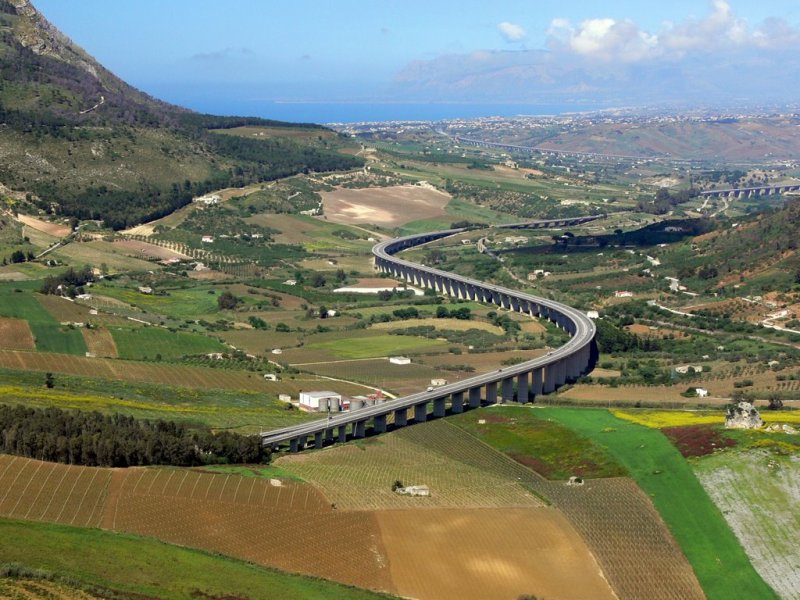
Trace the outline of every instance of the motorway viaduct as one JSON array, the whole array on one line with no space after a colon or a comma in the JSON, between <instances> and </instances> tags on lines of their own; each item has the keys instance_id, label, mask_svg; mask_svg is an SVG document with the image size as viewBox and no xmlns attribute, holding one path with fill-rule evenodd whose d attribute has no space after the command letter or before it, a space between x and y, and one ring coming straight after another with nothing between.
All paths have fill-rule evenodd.
<instances>
[{"instance_id":1,"label":"motorway viaduct","mask_svg":"<svg viewBox=\"0 0 800 600\"><path fill-rule=\"evenodd\" d=\"M410 424L409 411L413 411L413 422L424 422L430 417L440 417L500 401L526 403L541 394L546 394L590 371L596 362L595 325L583 312L558 302L440 270L399 258L394 255L403 250L466 231L465 227L402 237L378 243L372 248L376 269L417 286L430 288L455 298L486 303L534 317L547 319L570 334L570 339L566 344L535 359L432 389L346 412L331 414L322 419L261 433L262 443L274 449L287 444L293 453L308 447L320 448L327 444L365 437L369 428L374 433L386 433L390 420L395 428ZM565 223L565 219L534 222L551 226Z\"/></svg>"},{"instance_id":2,"label":"motorway viaduct","mask_svg":"<svg viewBox=\"0 0 800 600\"><path fill-rule=\"evenodd\" d=\"M719 198L723 197L732 198L748 198L754 196L781 194L787 192L795 192L800 191L800 184L791 184L789 185L759 186L755 187L736 188L713 190L707 190L699 192L699 197L714 198Z\"/></svg>"}]
</instances>

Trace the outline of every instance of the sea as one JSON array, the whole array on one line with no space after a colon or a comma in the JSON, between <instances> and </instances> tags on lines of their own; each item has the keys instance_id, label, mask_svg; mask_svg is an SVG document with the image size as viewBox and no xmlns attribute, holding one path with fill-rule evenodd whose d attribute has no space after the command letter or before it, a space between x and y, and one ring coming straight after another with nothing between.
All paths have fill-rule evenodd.
<instances>
[{"instance_id":1,"label":"sea","mask_svg":"<svg viewBox=\"0 0 800 600\"><path fill-rule=\"evenodd\" d=\"M524 115L560 115L568 113L589 111L603 108L599 106L576 105L506 104L449 103L355 103L270 102L260 103L254 116L292 122L337 123L403 121L434 121L498 116L505 117Z\"/></svg>"}]
</instances>

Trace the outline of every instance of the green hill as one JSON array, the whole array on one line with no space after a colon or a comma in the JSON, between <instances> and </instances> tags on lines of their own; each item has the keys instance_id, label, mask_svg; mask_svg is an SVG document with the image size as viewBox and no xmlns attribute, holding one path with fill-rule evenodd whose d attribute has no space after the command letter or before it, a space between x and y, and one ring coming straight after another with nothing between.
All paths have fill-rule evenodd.
<instances>
[{"instance_id":1,"label":"green hill","mask_svg":"<svg viewBox=\"0 0 800 600\"><path fill-rule=\"evenodd\" d=\"M279 178L307 170L320 171L347 169L362 165L361 160L335 151L345 143L334 136L293 136L298 127L330 133L317 125L285 123L257 118L220 117L198 114L153 98L123 82L63 35L25 0L0 0L0 121L6 125L0 129L0 183L23 194L34 206L83 218L101 219L116 229L167 214L210 190ZM270 127L270 135L259 139L227 135L210 131L245 126Z\"/></svg>"},{"instance_id":2,"label":"green hill","mask_svg":"<svg viewBox=\"0 0 800 600\"><path fill-rule=\"evenodd\" d=\"M800 258L797 253L798 242L797 234L800 227L800 200L791 199L759 214L740 218L733 221L720 221L714 231L701 235L674 247L660 255L663 264L692 289L698 290L707 289L711 291L736 285L739 293L761 293L765 291L793 291L800 280Z\"/></svg>"}]
</instances>

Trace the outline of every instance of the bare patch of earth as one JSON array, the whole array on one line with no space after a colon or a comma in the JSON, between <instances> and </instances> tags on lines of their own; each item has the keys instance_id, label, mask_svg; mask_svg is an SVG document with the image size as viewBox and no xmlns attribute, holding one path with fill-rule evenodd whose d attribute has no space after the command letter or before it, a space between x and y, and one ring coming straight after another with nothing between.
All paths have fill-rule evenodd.
<instances>
[{"instance_id":1,"label":"bare patch of earth","mask_svg":"<svg viewBox=\"0 0 800 600\"><path fill-rule=\"evenodd\" d=\"M413 221L444 216L446 207L451 198L449 194L428 186L405 185L380 188L372 188L356 189L340 188L333 191L322 193L324 213L328 221L343 224L371 224L389 227L396 227Z\"/></svg>"}]
</instances>

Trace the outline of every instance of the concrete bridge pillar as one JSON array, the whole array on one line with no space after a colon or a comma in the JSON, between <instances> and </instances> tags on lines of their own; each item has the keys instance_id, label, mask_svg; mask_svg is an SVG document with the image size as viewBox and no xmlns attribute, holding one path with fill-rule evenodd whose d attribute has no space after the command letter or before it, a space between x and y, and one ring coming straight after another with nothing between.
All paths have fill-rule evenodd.
<instances>
[{"instance_id":1,"label":"concrete bridge pillar","mask_svg":"<svg viewBox=\"0 0 800 600\"><path fill-rule=\"evenodd\" d=\"M481 388L479 387L469 388L469 408L476 408L480 407L481 403Z\"/></svg>"},{"instance_id":2,"label":"concrete bridge pillar","mask_svg":"<svg viewBox=\"0 0 800 600\"><path fill-rule=\"evenodd\" d=\"M516 297L512 296L510 299L511 308L516 312L520 312L520 303L517 299Z\"/></svg>"},{"instance_id":3,"label":"concrete bridge pillar","mask_svg":"<svg viewBox=\"0 0 800 600\"><path fill-rule=\"evenodd\" d=\"M486 389L486 399L487 403L491 404L495 404L497 401L497 382L488 382L485 387Z\"/></svg>"},{"instance_id":4,"label":"concrete bridge pillar","mask_svg":"<svg viewBox=\"0 0 800 600\"><path fill-rule=\"evenodd\" d=\"M394 422L395 426L399 427L407 425L407 409L398 409L394 411Z\"/></svg>"},{"instance_id":5,"label":"concrete bridge pillar","mask_svg":"<svg viewBox=\"0 0 800 600\"><path fill-rule=\"evenodd\" d=\"M361 420L353 423L353 438L361 438L365 437L366 431L366 420Z\"/></svg>"},{"instance_id":6,"label":"concrete bridge pillar","mask_svg":"<svg viewBox=\"0 0 800 600\"><path fill-rule=\"evenodd\" d=\"M545 368L544 376L543 381L543 393L545 394L552 393L556 388L556 373L554 364L548 364Z\"/></svg>"},{"instance_id":7,"label":"concrete bridge pillar","mask_svg":"<svg viewBox=\"0 0 800 600\"><path fill-rule=\"evenodd\" d=\"M537 368L532 373L532 392L534 396L538 396L542 394L543 386L543 368Z\"/></svg>"},{"instance_id":8,"label":"concrete bridge pillar","mask_svg":"<svg viewBox=\"0 0 800 600\"><path fill-rule=\"evenodd\" d=\"M529 373L520 373L517 378L517 401L523 404L528 402L529 382Z\"/></svg>"},{"instance_id":9,"label":"concrete bridge pillar","mask_svg":"<svg viewBox=\"0 0 800 600\"><path fill-rule=\"evenodd\" d=\"M567 381L573 382L579 378L581 374L581 366L582 360L581 360L583 352L582 351L578 353L571 356L567 359Z\"/></svg>"},{"instance_id":10,"label":"concrete bridge pillar","mask_svg":"<svg viewBox=\"0 0 800 600\"><path fill-rule=\"evenodd\" d=\"M443 398L438 398L434 399L433 404L433 413L434 417L445 417L446 408L445 397L441 397Z\"/></svg>"},{"instance_id":11,"label":"concrete bridge pillar","mask_svg":"<svg viewBox=\"0 0 800 600\"><path fill-rule=\"evenodd\" d=\"M300 446L300 438L292 438L290 441L290 452L295 453L299 452Z\"/></svg>"},{"instance_id":12,"label":"concrete bridge pillar","mask_svg":"<svg viewBox=\"0 0 800 600\"><path fill-rule=\"evenodd\" d=\"M345 423L344 425L340 425L338 428L338 440L341 444L347 441L347 426Z\"/></svg>"},{"instance_id":13,"label":"concrete bridge pillar","mask_svg":"<svg viewBox=\"0 0 800 600\"><path fill-rule=\"evenodd\" d=\"M462 413L464 409L464 396L463 392L456 392L451 395L451 409L453 413Z\"/></svg>"},{"instance_id":14,"label":"concrete bridge pillar","mask_svg":"<svg viewBox=\"0 0 800 600\"><path fill-rule=\"evenodd\" d=\"M416 422L425 422L427 419L427 402L415 405L414 408L414 417Z\"/></svg>"},{"instance_id":15,"label":"concrete bridge pillar","mask_svg":"<svg viewBox=\"0 0 800 600\"><path fill-rule=\"evenodd\" d=\"M513 377L509 377L502 380L502 402L510 402L513 398L513 392L514 394L513 386L514 384Z\"/></svg>"},{"instance_id":16,"label":"concrete bridge pillar","mask_svg":"<svg viewBox=\"0 0 800 600\"><path fill-rule=\"evenodd\" d=\"M317 449L321 449L323 446L323 438L324 432L316 432L314 435L314 447Z\"/></svg>"},{"instance_id":17,"label":"concrete bridge pillar","mask_svg":"<svg viewBox=\"0 0 800 600\"><path fill-rule=\"evenodd\" d=\"M556 386L559 387L563 386L566 382L566 361L562 359L556 363Z\"/></svg>"},{"instance_id":18,"label":"concrete bridge pillar","mask_svg":"<svg viewBox=\"0 0 800 600\"><path fill-rule=\"evenodd\" d=\"M387 428L387 414L381 415L376 415L373 420L373 428L376 433L385 433Z\"/></svg>"},{"instance_id":19,"label":"concrete bridge pillar","mask_svg":"<svg viewBox=\"0 0 800 600\"><path fill-rule=\"evenodd\" d=\"M502 295L501 296L501 304L503 308L508 309L510 310L512 307L511 303L511 299L508 295L504 294Z\"/></svg>"},{"instance_id":20,"label":"concrete bridge pillar","mask_svg":"<svg viewBox=\"0 0 800 600\"><path fill-rule=\"evenodd\" d=\"M328 443L332 443L334 439L334 430L333 428L329 428L325 430L325 441Z\"/></svg>"}]
</instances>

